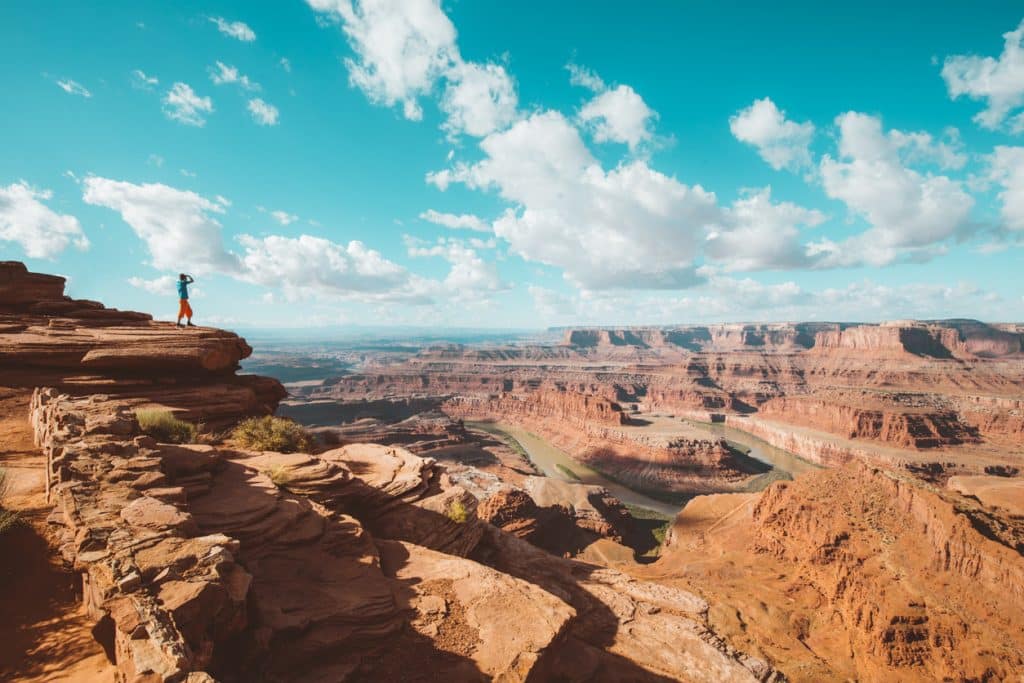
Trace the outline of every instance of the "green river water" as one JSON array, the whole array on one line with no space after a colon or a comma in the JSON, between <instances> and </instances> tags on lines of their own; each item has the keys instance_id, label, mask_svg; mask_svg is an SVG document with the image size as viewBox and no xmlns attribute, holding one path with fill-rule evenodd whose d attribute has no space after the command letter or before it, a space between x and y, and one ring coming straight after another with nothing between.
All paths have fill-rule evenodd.
<instances>
[{"instance_id":1,"label":"green river water","mask_svg":"<svg viewBox=\"0 0 1024 683\"><path fill-rule=\"evenodd\" d=\"M532 462L546 476L568 481L575 481L604 487L625 504L649 509L669 519L674 518L683 505L659 500L616 481L578 461L540 437L520 427L504 423L467 422L467 426L483 430L516 441ZM752 458L772 465L772 470L752 478L745 487L746 491L760 491L773 481L791 478L818 467L784 450L777 448L743 431L723 425L684 420L687 426L707 433L707 438L723 438L734 448L747 453ZM651 416L644 415L645 419L654 419L665 425L670 420L677 424L682 422L678 419L655 415Z\"/></svg>"}]
</instances>

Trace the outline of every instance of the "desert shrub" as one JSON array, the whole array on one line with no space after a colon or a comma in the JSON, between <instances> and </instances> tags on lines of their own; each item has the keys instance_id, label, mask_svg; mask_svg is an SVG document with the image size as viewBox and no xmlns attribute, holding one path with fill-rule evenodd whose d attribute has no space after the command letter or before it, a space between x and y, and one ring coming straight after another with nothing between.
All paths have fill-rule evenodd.
<instances>
[{"instance_id":1,"label":"desert shrub","mask_svg":"<svg viewBox=\"0 0 1024 683\"><path fill-rule=\"evenodd\" d=\"M458 524L463 524L468 520L469 514L464 504L458 500L454 500L448 507L446 513L449 519Z\"/></svg>"},{"instance_id":2,"label":"desert shrub","mask_svg":"<svg viewBox=\"0 0 1024 683\"><path fill-rule=\"evenodd\" d=\"M146 434L162 442L171 443L189 443L195 439L197 430L194 425L174 417L173 413L167 410L153 409L139 409L135 414L141 430Z\"/></svg>"},{"instance_id":3,"label":"desert shrub","mask_svg":"<svg viewBox=\"0 0 1024 683\"><path fill-rule=\"evenodd\" d=\"M286 467L279 465L262 471L272 482L276 486L281 489L287 490L287 486L292 479L291 475Z\"/></svg>"},{"instance_id":4,"label":"desert shrub","mask_svg":"<svg viewBox=\"0 0 1024 683\"><path fill-rule=\"evenodd\" d=\"M20 522L20 517L16 512L10 511L3 508L3 499L6 495L7 491L7 486L6 471L0 468L0 534L4 533L12 527Z\"/></svg>"},{"instance_id":5,"label":"desert shrub","mask_svg":"<svg viewBox=\"0 0 1024 683\"><path fill-rule=\"evenodd\" d=\"M294 421L279 417L271 416L249 418L239 423L232 433L233 439L241 446L250 450L273 451L284 453L309 450L310 438L304 429Z\"/></svg>"}]
</instances>

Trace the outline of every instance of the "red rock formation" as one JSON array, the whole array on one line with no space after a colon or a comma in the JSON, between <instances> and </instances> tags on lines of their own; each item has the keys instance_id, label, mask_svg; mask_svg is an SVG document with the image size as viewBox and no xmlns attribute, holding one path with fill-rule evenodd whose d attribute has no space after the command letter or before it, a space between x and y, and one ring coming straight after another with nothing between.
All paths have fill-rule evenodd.
<instances>
[{"instance_id":1,"label":"red rock formation","mask_svg":"<svg viewBox=\"0 0 1024 683\"><path fill-rule=\"evenodd\" d=\"M649 411L675 412L707 421L712 413L736 427L749 430L816 462L840 462L856 457L925 469L937 466L979 472L988 466L1004 466L1024 456L1024 356L1021 352L1022 327L1013 324L989 325L967 319L861 325L826 323L566 330L563 345L528 347L512 353L489 353L457 346L442 353L425 352L404 363L391 363L378 374L367 368L360 375L338 378L313 393L319 397L348 399L365 396L431 396L447 400L454 414L480 417L509 415L532 421L534 430L557 432L562 421L575 426L604 420L586 405L545 406L551 386L561 386L625 406L628 417L632 402Z\"/></svg>"},{"instance_id":2,"label":"red rock formation","mask_svg":"<svg viewBox=\"0 0 1024 683\"><path fill-rule=\"evenodd\" d=\"M862 468L824 473L790 484L780 482L767 491L754 510L755 536L752 552L770 554L800 567L800 577L826 599L827 608L848 632L854 661L865 676L916 668L925 679L1009 678L1024 665L1024 622L1020 618L1024 604L1024 564L1019 553L981 535L967 515L959 514L955 506L913 482L881 471ZM904 577L910 584L903 588L896 577Z\"/></svg>"},{"instance_id":3,"label":"red rock formation","mask_svg":"<svg viewBox=\"0 0 1024 683\"><path fill-rule=\"evenodd\" d=\"M250 355L252 349L236 334L206 327L180 329L169 323L154 322L147 314L106 309L100 303L70 299L63 294L64 278L27 272L22 263L0 261L0 364L7 386L51 386L74 395L103 394L123 399L128 407L167 407L184 419L218 425L248 414L271 413L286 393L278 381L263 377L233 375L240 361Z\"/></svg>"},{"instance_id":4,"label":"red rock formation","mask_svg":"<svg viewBox=\"0 0 1024 683\"><path fill-rule=\"evenodd\" d=\"M523 395L505 393L478 401L464 407L465 412L470 412L507 416L513 418L547 418L568 421L574 424L589 422L613 425L622 425L630 423L628 417L617 403L598 396L591 395L562 387L553 387L544 386Z\"/></svg>"},{"instance_id":5,"label":"red rock formation","mask_svg":"<svg viewBox=\"0 0 1024 683\"><path fill-rule=\"evenodd\" d=\"M801 396L789 398L775 398L761 405L759 413L769 419L780 419L854 439L874 440L902 448L931 448L980 442L977 430L961 422L957 412L950 410L889 406L881 408L864 405L845 405L826 398Z\"/></svg>"},{"instance_id":6,"label":"red rock formation","mask_svg":"<svg viewBox=\"0 0 1024 683\"><path fill-rule=\"evenodd\" d=\"M245 452L225 447L162 444L140 434L134 411L138 406L186 403L192 414L227 420L250 412L263 386L269 410L281 395L278 383L258 379L237 382L229 372L249 348L234 335L205 331L168 364L144 363L163 327L144 316L109 312L95 318L52 311L45 326L38 314L5 301L5 325L21 328L22 334L6 331L0 364L34 366L29 372L4 372L4 383L18 391L38 380L61 387L34 389L29 419L46 460L47 478L63 554L83 577L85 605L114 654L120 680L139 683L211 680L209 673L231 680L528 680L571 677L586 668L588 680L777 681L772 666L732 648L707 626L707 605L686 591L669 590L589 565L566 563L478 520L476 499L433 461L397 447L355 443L316 455ZM9 281L31 285L38 296L55 297L57 282L8 267ZM88 355L106 360L85 370Z\"/></svg>"},{"instance_id":7,"label":"red rock formation","mask_svg":"<svg viewBox=\"0 0 1024 683\"><path fill-rule=\"evenodd\" d=\"M783 670L792 681L855 680L1011 680L1024 664L1024 624L1021 607L1024 596L1024 529L1006 534L1007 514L900 474L859 464L805 474L793 482L777 482L762 494L721 495L696 498L678 518L662 556L647 574L674 585L697 586L710 603L730 606L713 612L712 622L722 632L741 638L746 649L786 660Z\"/></svg>"},{"instance_id":8,"label":"red rock formation","mask_svg":"<svg viewBox=\"0 0 1024 683\"><path fill-rule=\"evenodd\" d=\"M775 324L726 324L653 328L618 328L566 329L563 334L562 345L579 349L606 349L610 347L632 347L683 351L720 350L738 350L768 348L775 349L808 348L813 345L816 331L838 329L840 325L833 323L808 323L792 324L779 323Z\"/></svg>"},{"instance_id":9,"label":"red rock formation","mask_svg":"<svg viewBox=\"0 0 1024 683\"><path fill-rule=\"evenodd\" d=\"M54 496L59 501L67 555L86 576L88 606L95 617L111 621L118 668L126 680L176 680L197 669L288 678L387 677L394 664L417 652L418 663L462 679L482 676L502 680L524 680L536 668L569 672L581 647L589 660L605 657L607 626L620 633L610 650L615 671L628 671L630 680L657 680L657 674L719 680L766 680L774 673L767 664L735 652L702 624L700 602L683 592L668 592L609 571L583 580L566 572L551 555L533 556L528 572L493 570L460 557L475 552L483 536L489 538L487 555L503 566L512 557L493 553L508 543L475 520L475 500L446 482L434 464L399 449L373 445L349 446L319 455L231 452L203 446L172 446L135 436L131 413L106 399L72 398L40 389L33 402L33 422L55 477ZM631 657L639 643L664 642L688 633L685 657ZM427 659L403 623L454 656L451 660ZM598 615L632 604L610 625ZM660 606L657 617L638 616L649 602ZM372 542L366 528L377 537L404 541L400 545ZM634 637L622 629L626 622L642 626ZM457 642L447 640L451 628L464 628ZM406 622L404 604L413 608L412 622ZM555 575L562 597L550 593ZM521 547L513 553L519 563L526 555ZM587 609L582 618L574 612L577 603ZM561 642L571 632L571 648Z\"/></svg>"},{"instance_id":10,"label":"red rock formation","mask_svg":"<svg viewBox=\"0 0 1024 683\"><path fill-rule=\"evenodd\" d=\"M112 623L111 644L120 675L127 681L176 680L188 672L205 670L212 662L214 643L226 641L241 631L247 621L247 596L251 575L234 561L239 542L222 534L199 535L195 517L180 507L188 497L185 488L168 480L157 444L149 437L133 437L132 416L126 410L87 399L75 399L44 388L33 395L31 417L38 443L46 455L50 497L56 505L53 519L63 527L62 553L83 576L83 597L86 610L96 621ZM210 459L197 458L197 471Z\"/></svg>"},{"instance_id":11,"label":"red rock formation","mask_svg":"<svg viewBox=\"0 0 1024 683\"><path fill-rule=\"evenodd\" d=\"M558 556L577 553L592 542L598 534L586 534L577 526L573 512L563 505L539 506L527 491L509 486L504 486L481 503L478 512L481 518L496 527Z\"/></svg>"},{"instance_id":12,"label":"red rock formation","mask_svg":"<svg viewBox=\"0 0 1024 683\"><path fill-rule=\"evenodd\" d=\"M231 333L205 328L182 330L169 323L154 323L149 315L108 309L96 302L73 300L63 295L63 278L27 272L23 264L15 262L0 262L0 357L4 364L13 366L70 369L94 372L116 371L123 374L141 371L151 376L167 373L191 373L234 372L240 360L251 354L251 348L239 337Z\"/></svg>"},{"instance_id":13,"label":"red rock formation","mask_svg":"<svg viewBox=\"0 0 1024 683\"><path fill-rule=\"evenodd\" d=\"M998 357L1020 354L1024 337L1018 333L1002 330L976 321L964 320L954 320L932 323L922 323L914 321L892 322L881 325L860 325L841 330L819 332L815 340L815 351L825 353L835 350L852 350L884 355L888 354L897 355L906 354L939 358L964 357Z\"/></svg>"}]
</instances>

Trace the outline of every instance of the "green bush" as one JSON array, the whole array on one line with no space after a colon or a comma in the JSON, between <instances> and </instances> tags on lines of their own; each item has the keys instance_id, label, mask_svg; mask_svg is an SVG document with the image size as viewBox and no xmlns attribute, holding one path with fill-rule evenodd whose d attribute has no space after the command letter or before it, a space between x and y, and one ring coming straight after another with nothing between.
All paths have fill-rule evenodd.
<instances>
[{"instance_id":1,"label":"green bush","mask_svg":"<svg viewBox=\"0 0 1024 683\"><path fill-rule=\"evenodd\" d=\"M139 409L135 414L141 430L146 434L162 442L169 443L191 443L195 438L198 430L193 424L177 419L169 410L151 409Z\"/></svg>"},{"instance_id":2,"label":"green bush","mask_svg":"<svg viewBox=\"0 0 1024 683\"><path fill-rule=\"evenodd\" d=\"M293 420L272 416L265 416L257 418L249 418L239 423L232 433L233 439L241 446L250 450L267 451L274 451L284 453L299 451L306 451L310 446L310 438L303 428Z\"/></svg>"},{"instance_id":3,"label":"green bush","mask_svg":"<svg viewBox=\"0 0 1024 683\"><path fill-rule=\"evenodd\" d=\"M6 470L0 469L0 533L1 535L20 522L20 518L17 512L5 510L2 506L2 501L6 494L7 490Z\"/></svg>"},{"instance_id":4,"label":"green bush","mask_svg":"<svg viewBox=\"0 0 1024 683\"><path fill-rule=\"evenodd\" d=\"M446 512L449 519L458 524L463 524L468 520L469 516L468 512L464 504L460 500L455 500L449 506Z\"/></svg>"}]
</instances>

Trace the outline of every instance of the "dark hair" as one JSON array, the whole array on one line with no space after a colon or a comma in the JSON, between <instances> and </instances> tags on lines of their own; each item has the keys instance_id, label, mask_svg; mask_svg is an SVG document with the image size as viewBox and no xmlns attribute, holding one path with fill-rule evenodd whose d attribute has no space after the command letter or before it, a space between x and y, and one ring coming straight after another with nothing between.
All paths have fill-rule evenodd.
<instances>
[{"instance_id":1,"label":"dark hair","mask_svg":"<svg viewBox=\"0 0 1024 683\"><path fill-rule=\"evenodd\" d=\"M181 280L185 280L187 277L187 275L183 273L182 272L179 276L180 281Z\"/></svg>"}]
</instances>

